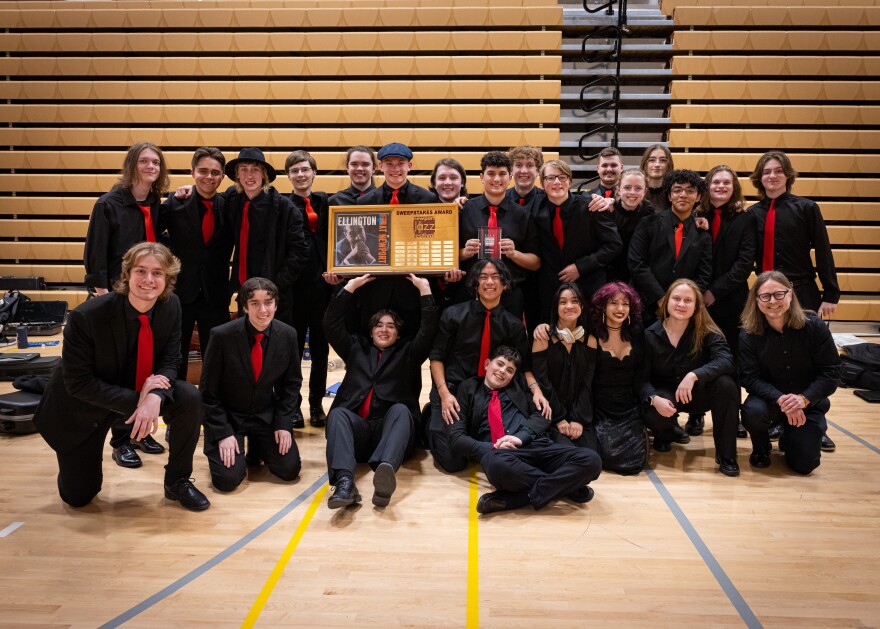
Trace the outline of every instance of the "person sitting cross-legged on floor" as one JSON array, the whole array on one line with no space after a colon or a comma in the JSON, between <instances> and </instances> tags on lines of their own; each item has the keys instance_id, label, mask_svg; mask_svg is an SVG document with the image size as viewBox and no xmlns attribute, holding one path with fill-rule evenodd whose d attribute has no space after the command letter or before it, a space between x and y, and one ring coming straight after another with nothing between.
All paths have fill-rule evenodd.
<instances>
[{"instance_id":1,"label":"person sitting cross-legged on floor","mask_svg":"<svg viewBox=\"0 0 880 629\"><path fill-rule=\"evenodd\" d=\"M496 487L496 491L484 494L478 501L477 511L483 514L529 506L538 510L563 497L577 503L585 503L593 498L593 490L587 485L599 476L602 462L594 450L556 443L542 434L549 423L535 407L529 396L514 379L521 360L519 352L507 346L499 346L490 353L485 365L485 376L472 378L462 383L457 392L459 406L458 419L450 425L450 445L458 454L480 461L489 481Z\"/></svg>"}]
</instances>

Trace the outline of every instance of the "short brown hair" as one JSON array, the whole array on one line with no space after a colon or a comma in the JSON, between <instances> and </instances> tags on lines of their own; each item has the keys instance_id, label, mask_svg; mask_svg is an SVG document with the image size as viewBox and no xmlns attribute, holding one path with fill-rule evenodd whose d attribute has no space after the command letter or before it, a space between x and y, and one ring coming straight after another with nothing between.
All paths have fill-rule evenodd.
<instances>
[{"instance_id":1,"label":"short brown hair","mask_svg":"<svg viewBox=\"0 0 880 629\"><path fill-rule=\"evenodd\" d=\"M430 182L429 191L436 193L436 187L435 189L437 172L440 166L446 166L455 170L460 174L462 182L460 196L468 196L466 185L467 174L463 166L458 161L453 158L441 158L436 163L430 176Z\"/></svg>"},{"instance_id":2,"label":"short brown hair","mask_svg":"<svg viewBox=\"0 0 880 629\"><path fill-rule=\"evenodd\" d=\"M395 311L388 309L381 309L372 315L369 320L369 329L371 330L377 326L383 316L389 316L391 319L399 335L403 327L403 321Z\"/></svg>"},{"instance_id":3,"label":"short brown hair","mask_svg":"<svg viewBox=\"0 0 880 629\"><path fill-rule=\"evenodd\" d=\"M257 290L265 290L271 298L277 300L278 296L278 289L275 283L265 278L256 276L247 279L241 286L238 291L237 300L240 310L243 311L249 299L251 299Z\"/></svg>"},{"instance_id":4,"label":"short brown hair","mask_svg":"<svg viewBox=\"0 0 880 629\"><path fill-rule=\"evenodd\" d=\"M295 150L288 155L285 161L284 169L286 174L293 165L304 161L308 162L313 171L317 171L317 165L316 161L308 151L302 150Z\"/></svg>"},{"instance_id":5,"label":"short brown hair","mask_svg":"<svg viewBox=\"0 0 880 629\"><path fill-rule=\"evenodd\" d=\"M606 147L601 150L598 155L599 159L610 157L618 157L622 160L622 155L618 148L614 147Z\"/></svg>"},{"instance_id":6,"label":"short brown hair","mask_svg":"<svg viewBox=\"0 0 880 629\"><path fill-rule=\"evenodd\" d=\"M214 159L220 163L221 167L221 171L225 169L226 159L220 148L204 146L198 148L194 153L191 162L191 168L194 170L201 159L208 157Z\"/></svg>"},{"instance_id":7,"label":"short brown hair","mask_svg":"<svg viewBox=\"0 0 880 629\"><path fill-rule=\"evenodd\" d=\"M145 150L153 150L159 156L160 166L159 176L155 182L151 185L151 192L157 196L161 196L168 191L170 184L170 180L167 165L162 152L158 146L150 142L139 142L131 147L126 154L119 177L116 185L130 191L137 180L137 165L140 154Z\"/></svg>"},{"instance_id":8,"label":"short brown hair","mask_svg":"<svg viewBox=\"0 0 880 629\"><path fill-rule=\"evenodd\" d=\"M754 170L749 177L752 183L757 190L759 197L763 199L766 193L762 182L761 181L763 171L766 166L767 162L774 159L780 162L786 177L786 190L790 191L799 173L794 168L789 158L784 152L777 150L772 150L763 154L759 159Z\"/></svg>"},{"instance_id":9,"label":"short brown hair","mask_svg":"<svg viewBox=\"0 0 880 629\"><path fill-rule=\"evenodd\" d=\"M773 270L760 274L749 290L746 302L740 317L743 329L747 334L762 335L765 329L766 319L758 307L757 294L761 287L767 282L772 280L784 286L791 292L792 298L791 304L786 316L786 325L794 329L802 329L806 324L806 316L789 279L781 272Z\"/></svg>"},{"instance_id":10,"label":"short brown hair","mask_svg":"<svg viewBox=\"0 0 880 629\"><path fill-rule=\"evenodd\" d=\"M516 159L531 159L535 162L536 168L540 171L544 163L544 159L542 151L538 148L530 145L522 145L511 148L508 152L512 164Z\"/></svg>"},{"instance_id":11,"label":"short brown hair","mask_svg":"<svg viewBox=\"0 0 880 629\"><path fill-rule=\"evenodd\" d=\"M373 148L362 145L357 145L348 149L346 152L343 166L347 169L351 156L355 152L363 152L369 154L374 170L378 166L376 155Z\"/></svg>"},{"instance_id":12,"label":"short brown hair","mask_svg":"<svg viewBox=\"0 0 880 629\"><path fill-rule=\"evenodd\" d=\"M568 180L573 180L573 173L569 165L565 161L558 159L547 161L540 169L540 177L543 184L545 171L548 167L553 167L560 171L570 179Z\"/></svg>"},{"instance_id":13,"label":"short brown hair","mask_svg":"<svg viewBox=\"0 0 880 629\"><path fill-rule=\"evenodd\" d=\"M165 289L159 297L163 301L168 299L173 292L181 267L181 261L173 255L169 248L160 243L144 241L136 244L127 250L123 257L120 278L114 283L114 290L121 295L129 295L129 283L132 270L143 257L151 255L157 258L165 273Z\"/></svg>"}]
</instances>

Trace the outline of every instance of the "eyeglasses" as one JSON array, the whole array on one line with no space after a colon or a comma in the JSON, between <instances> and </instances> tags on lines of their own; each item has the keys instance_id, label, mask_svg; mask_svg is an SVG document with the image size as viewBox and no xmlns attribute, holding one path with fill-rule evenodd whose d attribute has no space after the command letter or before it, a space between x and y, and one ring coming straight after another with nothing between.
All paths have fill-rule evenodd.
<instances>
[{"instance_id":1,"label":"eyeglasses","mask_svg":"<svg viewBox=\"0 0 880 629\"><path fill-rule=\"evenodd\" d=\"M777 291L770 293L761 293L757 294L757 299L763 302L770 302L772 299L776 301L780 301L784 299L791 290L786 289L786 290Z\"/></svg>"},{"instance_id":2,"label":"eyeglasses","mask_svg":"<svg viewBox=\"0 0 880 629\"><path fill-rule=\"evenodd\" d=\"M287 172L291 175L309 174L313 170L309 167L304 168L292 168Z\"/></svg>"},{"instance_id":3,"label":"eyeglasses","mask_svg":"<svg viewBox=\"0 0 880 629\"><path fill-rule=\"evenodd\" d=\"M694 187L681 188L673 187L669 193L673 196L680 196L683 194L688 196L695 195L699 192Z\"/></svg>"},{"instance_id":4,"label":"eyeglasses","mask_svg":"<svg viewBox=\"0 0 880 629\"><path fill-rule=\"evenodd\" d=\"M553 182L558 181L561 183L566 183L570 181L570 178L566 175L545 175L542 179L546 182Z\"/></svg>"},{"instance_id":5,"label":"eyeglasses","mask_svg":"<svg viewBox=\"0 0 880 629\"><path fill-rule=\"evenodd\" d=\"M641 192L645 190L646 189L642 186L637 186L627 185L621 187L621 190L627 192Z\"/></svg>"}]
</instances>

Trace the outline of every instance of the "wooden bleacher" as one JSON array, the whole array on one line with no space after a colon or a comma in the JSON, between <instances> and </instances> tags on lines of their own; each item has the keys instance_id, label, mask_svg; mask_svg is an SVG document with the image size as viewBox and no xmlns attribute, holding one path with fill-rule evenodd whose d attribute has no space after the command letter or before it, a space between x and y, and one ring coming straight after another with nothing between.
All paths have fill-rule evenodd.
<instances>
[{"instance_id":1,"label":"wooden bleacher","mask_svg":"<svg viewBox=\"0 0 880 629\"><path fill-rule=\"evenodd\" d=\"M677 166L704 172L716 164L727 163L740 175L740 182L749 200L755 200L755 190L747 178L761 153L774 147L788 152L799 175L793 192L817 200L824 213L844 295L834 319L880 321L880 107L880 7L874 0L662 0L661 8L674 19L669 143Z\"/></svg>"},{"instance_id":2,"label":"wooden bleacher","mask_svg":"<svg viewBox=\"0 0 880 629\"><path fill-rule=\"evenodd\" d=\"M332 192L348 186L342 161L345 148L359 143L376 147L395 140L409 144L415 151L413 181L424 186L437 158L455 155L473 175L468 182L470 192L480 192L479 157L486 151L527 143L543 147L549 158L558 156L562 9L552 0L130 0L90 2L0 2L0 73L6 77L0 114L0 275L43 275L51 289L32 296L67 299L73 306L84 300L82 253L88 218L95 200L115 183L127 146L148 139L165 149L173 187L192 182L188 174L192 150L199 145L218 145L231 160L243 146L259 146L277 168L294 148L312 151L320 167L315 189ZM290 192L291 185L282 174L274 184L281 192Z\"/></svg>"}]
</instances>

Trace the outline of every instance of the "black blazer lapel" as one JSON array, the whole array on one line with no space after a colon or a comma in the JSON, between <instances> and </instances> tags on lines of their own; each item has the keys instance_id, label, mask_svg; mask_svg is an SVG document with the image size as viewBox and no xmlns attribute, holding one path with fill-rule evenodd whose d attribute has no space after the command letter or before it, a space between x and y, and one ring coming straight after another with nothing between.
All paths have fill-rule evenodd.
<instances>
[{"instance_id":1,"label":"black blazer lapel","mask_svg":"<svg viewBox=\"0 0 880 629\"><path fill-rule=\"evenodd\" d=\"M113 340L115 344L117 366L120 374L125 370L127 359L127 351L124 302L127 297L116 293L112 309L110 324Z\"/></svg>"},{"instance_id":2,"label":"black blazer lapel","mask_svg":"<svg viewBox=\"0 0 880 629\"><path fill-rule=\"evenodd\" d=\"M244 321L243 319L235 336L236 354L241 362L241 373L245 375L253 387L255 385L254 373L250 358L251 353L251 349ZM270 341L269 345L271 348L272 344ZM266 362L264 356L264 363Z\"/></svg>"},{"instance_id":3,"label":"black blazer lapel","mask_svg":"<svg viewBox=\"0 0 880 629\"><path fill-rule=\"evenodd\" d=\"M686 223L683 232L683 237L681 249L679 253L678 259L681 260L685 257L687 251L691 245L697 238L697 228L692 219ZM673 233L673 253L674 251L674 231Z\"/></svg>"}]
</instances>

